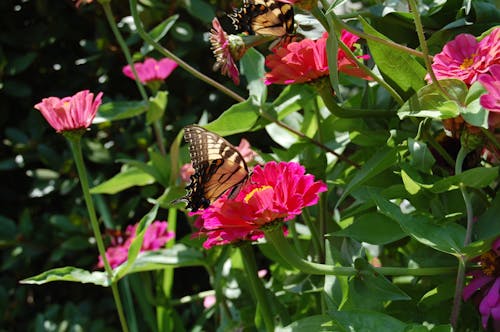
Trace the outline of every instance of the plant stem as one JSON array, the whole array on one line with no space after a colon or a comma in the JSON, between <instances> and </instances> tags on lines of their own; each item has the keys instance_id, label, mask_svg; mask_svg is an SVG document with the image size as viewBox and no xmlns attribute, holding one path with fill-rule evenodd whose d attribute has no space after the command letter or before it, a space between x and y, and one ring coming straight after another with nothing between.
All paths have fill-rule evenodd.
<instances>
[{"instance_id":1,"label":"plant stem","mask_svg":"<svg viewBox=\"0 0 500 332\"><path fill-rule=\"evenodd\" d=\"M297 255L284 236L283 231L279 228L275 229L264 230L267 241L271 243L277 251L288 263L302 272L310 274L323 275L334 275L347 276L358 275L362 272L352 267L345 267L314 263L303 259ZM430 276L448 274L457 272L455 267L416 268L382 267L373 269L378 273L383 275L402 276Z\"/></svg>"},{"instance_id":2,"label":"plant stem","mask_svg":"<svg viewBox=\"0 0 500 332\"><path fill-rule=\"evenodd\" d=\"M429 73L433 83L437 86L441 93L448 99L453 100L453 99L445 90L439 82L436 77L433 71L430 58L429 57L429 52L423 31L423 27L415 0L407 0L410 7L411 12L413 13L414 19L417 35L419 39L420 45L424 55L423 58L428 74Z\"/></svg>"},{"instance_id":3,"label":"plant stem","mask_svg":"<svg viewBox=\"0 0 500 332\"><path fill-rule=\"evenodd\" d=\"M182 68L188 72L195 77L199 79L216 88L230 97L234 99L239 102L245 101L245 99L233 91L221 84L207 76L198 71L185 62L167 49L163 47L159 44L145 31L137 11L137 0L130 0L130 6L131 14L133 18L137 31L142 38L155 49L162 54L167 57L173 60Z\"/></svg>"},{"instance_id":4,"label":"plant stem","mask_svg":"<svg viewBox=\"0 0 500 332\"><path fill-rule=\"evenodd\" d=\"M459 257L459 267L456 279L456 286L451 316L451 324L455 329L457 326L458 318L460 314L465 276L465 258L463 255ZM473 210L471 201L465 186L461 182L460 186L460 190L463 197L466 210L466 216L467 220L466 225L466 233L464 241L464 246L467 246L471 240L473 224ZM457 175L462 173L463 163L468 153L468 149L462 145L458 153L455 166L455 174Z\"/></svg>"},{"instance_id":5,"label":"plant stem","mask_svg":"<svg viewBox=\"0 0 500 332\"><path fill-rule=\"evenodd\" d=\"M98 249L99 255L103 259L104 267L108 277L108 281L111 287L122 329L123 332L128 332L128 326L123 312L123 308L116 282L113 279L113 271L106 256L104 243L97 219L93 202L90 192L89 187L87 173L85 169L81 147L81 135L66 135L74 158L77 169L84 198L87 208L91 225Z\"/></svg>"},{"instance_id":6,"label":"plant stem","mask_svg":"<svg viewBox=\"0 0 500 332\"><path fill-rule=\"evenodd\" d=\"M257 300L257 307L260 312L261 316L263 320L267 331L274 331L274 323L272 315L273 312L270 305L269 300L266 294L265 289L261 281L258 276L257 266L256 264L255 257L252 246L247 242L239 247L240 252L244 263L245 272L251 288Z\"/></svg>"}]
</instances>

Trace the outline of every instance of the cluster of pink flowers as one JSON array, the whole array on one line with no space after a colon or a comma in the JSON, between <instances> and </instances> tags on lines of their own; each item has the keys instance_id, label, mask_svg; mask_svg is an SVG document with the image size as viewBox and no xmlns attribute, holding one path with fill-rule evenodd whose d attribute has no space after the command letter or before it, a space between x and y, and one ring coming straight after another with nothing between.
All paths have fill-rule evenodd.
<instances>
[{"instance_id":1,"label":"cluster of pink flowers","mask_svg":"<svg viewBox=\"0 0 500 332\"><path fill-rule=\"evenodd\" d=\"M476 259L479 263L480 269L472 271L468 273L472 278L468 285L464 288L463 296L464 300L472 300L479 305L479 310L482 317L482 325L486 330L491 316L494 331L500 331L500 238L497 238L493 243L490 251L483 254Z\"/></svg>"},{"instance_id":2,"label":"cluster of pink flowers","mask_svg":"<svg viewBox=\"0 0 500 332\"><path fill-rule=\"evenodd\" d=\"M303 166L294 162L270 162L261 167L260 165L256 166L250 179L234 199L228 199L226 194L213 203L208 209L195 213L201 216L196 222L196 226L200 229L198 235L204 235L208 237L204 244L204 248L245 240L255 240L263 236L262 227L277 220L282 221L290 220L301 213L304 207L315 205L319 199L319 193L326 191L328 187L321 181L315 181L313 175L306 174Z\"/></svg>"},{"instance_id":3,"label":"cluster of pink flowers","mask_svg":"<svg viewBox=\"0 0 500 332\"><path fill-rule=\"evenodd\" d=\"M286 45L273 49L273 53L266 57L266 65L271 71L266 73L265 84L289 84L309 82L318 78L329 75L328 61L326 49L326 42L329 34L325 32L320 39L316 40L305 39L298 42L292 42ZM346 74L367 79L369 78L363 70L359 68L353 60L347 57L343 50L339 50L337 59L338 63L338 70ZM348 46L351 50L355 50L355 44L359 38L344 29L341 33L341 41ZM360 59L368 59L369 55L364 55L357 57Z\"/></svg>"},{"instance_id":4,"label":"cluster of pink flowers","mask_svg":"<svg viewBox=\"0 0 500 332\"><path fill-rule=\"evenodd\" d=\"M114 236L112 239L111 245L106 251L106 257L113 269L127 260L128 255L128 251L132 242L135 239L138 223L133 225L129 225L126 230L124 236ZM153 251L161 248L170 240L174 238L175 234L167 230L169 224L165 221L155 221L149 226L144 235L143 242L140 251ZM102 258L99 255L97 267L102 268L104 267Z\"/></svg>"},{"instance_id":5,"label":"cluster of pink flowers","mask_svg":"<svg viewBox=\"0 0 500 332\"><path fill-rule=\"evenodd\" d=\"M143 84L156 81L161 81L165 79L172 73L174 69L178 66L176 62L168 58L164 58L160 60L156 60L152 58L147 58L143 63L139 62L135 63L134 66L139 79ZM122 70L124 75L132 79L135 79L132 69L130 65L126 65Z\"/></svg>"}]
</instances>

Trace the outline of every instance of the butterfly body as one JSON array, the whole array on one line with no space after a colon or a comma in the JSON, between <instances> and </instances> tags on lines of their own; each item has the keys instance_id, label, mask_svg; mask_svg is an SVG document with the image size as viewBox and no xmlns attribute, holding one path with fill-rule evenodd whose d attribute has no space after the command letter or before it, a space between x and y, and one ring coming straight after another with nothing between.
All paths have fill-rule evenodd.
<instances>
[{"instance_id":1,"label":"butterfly body","mask_svg":"<svg viewBox=\"0 0 500 332\"><path fill-rule=\"evenodd\" d=\"M189 145L189 150L191 159L195 173L191 177L191 183L186 187L188 194L182 199L188 201L187 208L194 212L201 208L206 208L229 189L232 189L234 193L248 178L248 168L243 158L237 149L222 137L203 128L195 125L191 125L184 128L184 136L185 140Z\"/></svg>"},{"instance_id":2,"label":"butterfly body","mask_svg":"<svg viewBox=\"0 0 500 332\"><path fill-rule=\"evenodd\" d=\"M294 25L294 17L293 6L289 4L280 2L273 0L251 0L245 1L242 8L235 9L233 13L227 15L221 19L221 23L227 33L233 34L266 35L281 37L293 33Z\"/></svg>"}]
</instances>

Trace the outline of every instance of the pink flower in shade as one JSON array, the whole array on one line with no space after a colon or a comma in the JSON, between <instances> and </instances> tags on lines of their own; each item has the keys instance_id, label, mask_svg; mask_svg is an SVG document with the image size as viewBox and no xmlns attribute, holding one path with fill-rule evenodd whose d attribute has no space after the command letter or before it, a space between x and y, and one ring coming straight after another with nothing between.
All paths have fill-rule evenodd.
<instances>
[{"instance_id":1,"label":"pink flower in shade","mask_svg":"<svg viewBox=\"0 0 500 332\"><path fill-rule=\"evenodd\" d=\"M94 94L89 92L88 90L77 92L74 96L62 98L52 97L42 99L42 101L34 106L35 109L39 110L50 125L58 132L77 130L89 127L91 124L101 103L102 92L98 93L94 99Z\"/></svg>"},{"instance_id":2,"label":"pink flower in shade","mask_svg":"<svg viewBox=\"0 0 500 332\"><path fill-rule=\"evenodd\" d=\"M158 61L152 58L148 58L142 63L135 63L134 66L140 81L144 84L154 81L161 81L165 79L172 73L174 69L178 66L176 62L168 58L164 58ZM130 65L128 65L123 67L122 71L124 75L132 79L135 79Z\"/></svg>"},{"instance_id":3,"label":"pink flower in shade","mask_svg":"<svg viewBox=\"0 0 500 332\"><path fill-rule=\"evenodd\" d=\"M205 297L203 301L203 305L205 309L208 309L215 305L216 301L216 297L213 295L209 295Z\"/></svg>"},{"instance_id":4,"label":"pink flower in shade","mask_svg":"<svg viewBox=\"0 0 500 332\"><path fill-rule=\"evenodd\" d=\"M464 300L468 300L472 297L479 302L479 311L482 317L482 326L486 329L491 317L491 322L494 326L493 330L500 328L500 237L493 242L491 250L483 254L476 259L479 263L481 270L474 270L468 273L472 278L468 285L464 288L463 295Z\"/></svg>"},{"instance_id":5,"label":"pink flower in shade","mask_svg":"<svg viewBox=\"0 0 500 332\"><path fill-rule=\"evenodd\" d=\"M469 86L475 82L480 74L487 73L490 67L494 64L500 64L500 28L496 28L487 36L478 42L474 36L469 34L458 34L455 39L449 42L444 46L442 51L434 56L433 61L432 68L438 80L452 78L461 80ZM431 78L427 74L426 80L431 83Z\"/></svg>"},{"instance_id":6,"label":"pink flower in shade","mask_svg":"<svg viewBox=\"0 0 500 332\"><path fill-rule=\"evenodd\" d=\"M119 235L112 238L112 246L106 250L106 256L112 268L115 268L127 260L128 255L128 251L132 242L135 238L138 225L138 224L128 226L125 232L125 236L121 236ZM153 251L161 248L170 240L174 238L175 234L167 230L168 224L166 221L154 221L147 229L144 235L140 251ZM104 264L101 256L99 256L97 267L103 268Z\"/></svg>"},{"instance_id":7,"label":"pink flower in shade","mask_svg":"<svg viewBox=\"0 0 500 332\"><path fill-rule=\"evenodd\" d=\"M242 138L239 145L236 148L240 153L246 163L252 162L258 154L251 149L251 145L246 139ZM191 163L186 163L181 167L180 172L180 176L183 182L190 183L190 176L194 175L195 171Z\"/></svg>"},{"instance_id":8,"label":"pink flower in shade","mask_svg":"<svg viewBox=\"0 0 500 332\"><path fill-rule=\"evenodd\" d=\"M490 66L490 74L483 74L479 76L479 80L481 84L485 87L488 93L481 96L480 99L480 104L486 109L492 112L500 112L500 64Z\"/></svg>"},{"instance_id":9,"label":"pink flower in shade","mask_svg":"<svg viewBox=\"0 0 500 332\"><path fill-rule=\"evenodd\" d=\"M329 34L325 32L321 38L317 40L305 39L298 42L292 42L284 46L279 46L272 51L274 52L266 57L265 64L271 71L266 73L265 82L267 85L274 84L289 84L309 82L318 78L329 75L326 48L326 42ZM343 51L339 51L337 60L339 71L352 76L368 78L364 72L351 60L347 57ZM351 50L355 49L354 44L360 38L344 30L341 32L341 39ZM368 55L357 57L361 59L368 59Z\"/></svg>"},{"instance_id":10,"label":"pink flower in shade","mask_svg":"<svg viewBox=\"0 0 500 332\"><path fill-rule=\"evenodd\" d=\"M326 191L328 187L321 181L314 181L314 175L305 174L305 169L300 164L292 162L270 162L261 167L260 165L256 166L250 179L234 199L228 199L227 194L218 199L207 209L194 213L202 216L197 221L196 225L199 229L198 235L206 235L207 239L204 244L204 248L245 240L256 240L264 235L261 229L265 225L277 220L286 221L291 219L300 214L303 208L317 203L319 199L319 193Z\"/></svg>"},{"instance_id":11,"label":"pink flower in shade","mask_svg":"<svg viewBox=\"0 0 500 332\"><path fill-rule=\"evenodd\" d=\"M221 73L231 78L236 85L238 85L240 81L239 76L239 71L236 65L236 61L240 59L246 51L246 49L240 37L236 36L229 36L223 29L218 19L214 18L212 22L212 28L210 32L209 40L211 44L211 48L216 60L214 67L214 71L220 69Z\"/></svg>"}]
</instances>

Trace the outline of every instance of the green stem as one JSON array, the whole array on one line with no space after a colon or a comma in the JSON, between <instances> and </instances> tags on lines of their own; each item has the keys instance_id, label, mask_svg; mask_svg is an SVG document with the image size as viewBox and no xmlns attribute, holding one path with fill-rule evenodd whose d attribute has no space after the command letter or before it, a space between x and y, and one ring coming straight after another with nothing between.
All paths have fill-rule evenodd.
<instances>
[{"instance_id":1,"label":"green stem","mask_svg":"<svg viewBox=\"0 0 500 332\"><path fill-rule=\"evenodd\" d=\"M433 71L429 55L429 51L427 45L424 34L423 27L415 0L407 0L410 7L411 12L413 13L414 19L417 35L419 39L420 45L423 52L423 59L427 70L432 80L433 84L435 84L443 95L448 99L453 100L453 99L445 90L439 82L436 77Z\"/></svg>"},{"instance_id":2,"label":"green stem","mask_svg":"<svg viewBox=\"0 0 500 332\"><path fill-rule=\"evenodd\" d=\"M212 86L239 102L245 101L245 99L233 91L221 84L207 76L198 71L185 62L167 49L163 47L159 44L145 31L137 11L137 0L130 0L130 8L131 12L137 31L142 38L155 49L162 54L167 57L173 60L182 68L188 72L195 77L203 81Z\"/></svg>"},{"instance_id":3,"label":"green stem","mask_svg":"<svg viewBox=\"0 0 500 332\"><path fill-rule=\"evenodd\" d=\"M303 218L305 223L308 227L311 233L311 238L313 246L313 248L317 257L318 257L320 261L323 261L324 257L323 253L325 252L324 247L324 240L323 242L321 235L320 237L320 232L314 223L312 222L308 209L304 209L302 215Z\"/></svg>"},{"instance_id":4,"label":"green stem","mask_svg":"<svg viewBox=\"0 0 500 332\"><path fill-rule=\"evenodd\" d=\"M309 274L322 275L333 275L348 276L359 275L361 272L352 267L345 267L314 263L303 259L297 255L284 236L283 231L279 228L266 230L265 231L266 240L272 244L277 251L288 263L302 272ZM455 267L416 268L381 267L373 269L378 273L383 275L402 276L430 276L448 274L457 272Z\"/></svg>"},{"instance_id":5,"label":"green stem","mask_svg":"<svg viewBox=\"0 0 500 332\"><path fill-rule=\"evenodd\" d=\"M118 314L122 329L123 332L128 332L128 326L123 312L123 308L116 282L113 279L113 272L105 253L105 248L102 235L98 223L92 198L90 193L87 173L85 169L81 147L81 136L67 133L69 134L64 136L66 136L73 154L79 177L82 190L86 204L92 228L97 245L100 257L103 259L104 267L108 277L108 282L110 283Z\"/></svg>"},{"instance_id":6,"label":"green stem","mask_svg":"<svg viewBox=\"0 0 500 332\"><path fill-rule=\"evenodd\" d=\"M146 90L140 80L136 70L134 64L133 60L127 45L116 24L112 10L109 2L105 1L101 1L101 4L104 10L107 20L116 39L126 59L127 63L130 67L133 74L136 85L143 100L147 103L149 102ZM162 155L166 155L166 151L163 138L163 132L161 126L161 122L162 121L158 120L153 123L153 128L155 135L158 147Z\"/></svg>"},{"instance_id":7,"label":"green stem","mask_svg":"<svg viewBox=\"0 0 500 332\"><path fill-rule=\"evenodd\" d=\"M459 257L459 263L456 280L456 286L451 314L450 319L451 324L454 329L456 329L458 324L458 320L460 313L461 306L462 300L462 296L465 278L465 262L464 257Z\"/></svg>"},{"instance_id":8,"label":"green stem","mask_svg":"<svg viewBox=\"0 0 500 332\"><path fill-rule=\"evenodd\" d=\"M270 305L269 300L266 294L265 289L261 281L258 276L257 266L256 264L255 257L252 246L247 242L239 247L240 252L243 260L244 269L248 280L250 284L250 287L257 300L257 307L260 312L261 316L263 320L267 331L274 331L274 323L272 315L272 310Z\"/></svg>"}]
</instances>

